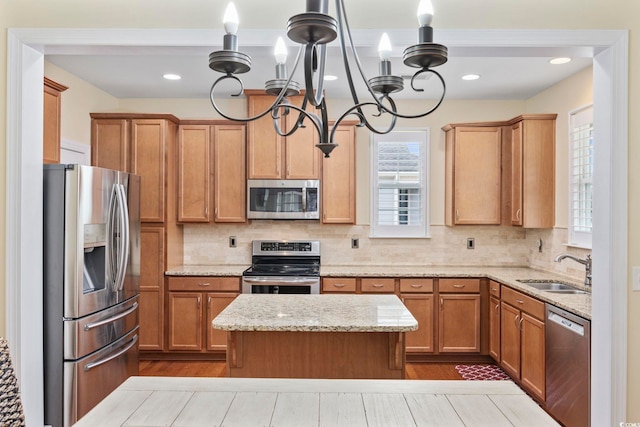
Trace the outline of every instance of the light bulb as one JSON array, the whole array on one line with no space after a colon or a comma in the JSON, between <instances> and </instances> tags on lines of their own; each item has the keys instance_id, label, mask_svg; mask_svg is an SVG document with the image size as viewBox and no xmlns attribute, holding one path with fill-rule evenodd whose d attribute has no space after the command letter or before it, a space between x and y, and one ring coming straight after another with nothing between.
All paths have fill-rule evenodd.
<instances>
[{"instance_id":1,"label":"light bulb","mask_svg":"<svg viewBox=\"0 0 640 427\"><path fill-rule=\"evenodd\" d=\"M433 6L430 0L421 0L419 4L417 12L417 16L420 27L430 26L433 16Z\"/></svg>"},{"instance_id":2,"label":"light bulb","mask_svg":"<svg viewBox=\"0 0 640 427\"><path fill-rule=\"evenodd\" d=\"M288 54L286 46L282 37L278 37L277 41L275 45L274 53L275 59L277 64L285 64L287 59Z\"/></svg>"},{"instance_id":3,"label":"light bulb","mask_svg":"<svg viewBox=\"0 0 640 427\"><path fill-rule=\"evenodd\" d=\"M237 11L233 2L230 2L227 7L223 18L223 22L224 28L226 33L235 35L238 29L239 21L238 15Z\"/></svg>"},{"instance_id":4,"label":"light bulb","mask_svg":"<svg viewBox=\"0 0 640 427\"><path fill-rule=\"evenodd\" d=\"M382 37L381 37L378 49L379 56L380 60L389 60L390 56L391 56L392 48L390 40L387 34L388 33L383 33Z\"/></svg>"}]
</instances>

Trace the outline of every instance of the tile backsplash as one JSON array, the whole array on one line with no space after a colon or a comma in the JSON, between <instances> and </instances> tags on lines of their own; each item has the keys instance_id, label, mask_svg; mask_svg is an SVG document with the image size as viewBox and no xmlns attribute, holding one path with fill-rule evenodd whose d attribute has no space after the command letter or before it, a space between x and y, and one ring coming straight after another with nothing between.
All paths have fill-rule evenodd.
<instances>
[{"instance_id":1,"label":"tile backsplash","mask_svg":"<svg viewBox=\"0 0 640 427\"><path fill-rule=\"evenodd\" d=\"M487 226L461 226L457 227L431 226L431 239L391 239L369 238L369 227L365 225L323 225L317 222L301 221L253 221L248 224L190 224L184 226L184 265L251 264L251 241L275 239L302 240L306 239L321 240L322 263L326 265L418 265L475 266L479 265L494 266L527 266L556 273L580 280L584 279L584 269L582 265L569 260L558 263L553 262L553 258L560 253L569 253L583 258L589 251L566 247L566 229L525 230L513 227ZM354 236L359 239L359 249L351 249L351 240ZM467 249L467 238L474 238L475 249ZM229 247L229 236L236 236L236 248ZM538 239L542 239L542 253L538 249Z\"/></svg>"}]
</instances>

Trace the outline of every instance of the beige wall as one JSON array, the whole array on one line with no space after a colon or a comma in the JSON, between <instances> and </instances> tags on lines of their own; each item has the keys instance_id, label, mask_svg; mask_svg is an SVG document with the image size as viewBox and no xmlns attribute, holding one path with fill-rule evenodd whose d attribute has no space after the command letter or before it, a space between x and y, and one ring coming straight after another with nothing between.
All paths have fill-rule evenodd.
<instances>
[{"instance_id":1,"label":"beige wall","mask_svg":"<svg viewBox=\"0 0 640 427\"><path fill-rule=\"evenodd\" d=\"M624 0L562 0L540 0L536 2L505 0L485 0L481 5L471 0L448 1L444 0L432 0L437 14L433 24L438 28L469 29L630 29L629 82L629 159L640 159L640 122L632 118L640 116L640 55L635 54L640 43L640 2ZM165 0L113 0L106 2L91 0L70 0L45 2L33 0L0 0L0 81L6 82L6 63L7 27L60 27L83 28L101 27L178 28L203 28L218 27L226 2L213 2L209 0L187 0L180 2ZM640 352L640 292L631 292L628 284L628 413L628 422L640 422L640 406L636 404L640 393L640 366L632 362ZM350 18L353 28L387 27L392 28L414 27L413 11L407 20L398 10L414 11L417 2L413 0L396 0L392 2L376 2L377 13L372 16L352 12ZM288 18L291 2L284 0L265 2L260 0L238 2L243 25L248 28L281 27ZM634 220L640 208L640 168L630 164L628 185L629 243L628 265L640 265L640 223ZM0 102L0 241L5 242L6 182L6 102ZM0 245L0 307L4 307L5 249L5 245ZM367 0L352 0L346 3L349 11L367 10L372 4ZM6 84L0 84L0 99L6 100ZM0 318L0 333L5 331L3 314ZM263 17L277 15L270 20Z\"/></svg>"}]
</instances>

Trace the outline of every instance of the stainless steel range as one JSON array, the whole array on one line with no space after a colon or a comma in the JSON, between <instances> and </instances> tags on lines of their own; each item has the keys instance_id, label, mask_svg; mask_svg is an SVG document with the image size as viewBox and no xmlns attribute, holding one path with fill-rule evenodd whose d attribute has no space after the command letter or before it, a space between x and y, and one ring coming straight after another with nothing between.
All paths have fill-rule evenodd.
<instances>
[{"instance_id":1,"label":"stainless steel range","mask_svg":"<svg viewBox=\"0 0 640 427\"><path fill-rule=\"evenodd\" d=\"M294 294L320 294L320 241L284 241L266 240L266 241L252 241L252 266L243 272L242 293Z\"/></svg>"}]
</instances>

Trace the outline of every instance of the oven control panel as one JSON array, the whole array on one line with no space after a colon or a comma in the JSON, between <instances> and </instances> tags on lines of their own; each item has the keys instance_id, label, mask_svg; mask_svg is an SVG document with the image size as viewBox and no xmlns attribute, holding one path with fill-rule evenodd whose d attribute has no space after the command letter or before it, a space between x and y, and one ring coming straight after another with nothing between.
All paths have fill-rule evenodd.
<instances>
[{"instance_id":1,"label":"oven control panel","mask_svg":"<svg viewBox=\"0 0 640 427\"><path fill-rule=\"evenodd\" d=\"M310 256L320 256L320 241L281 241L269 240L267 241L253 241L253 255L287 255Z\"/></svg>"}]
</instances>

